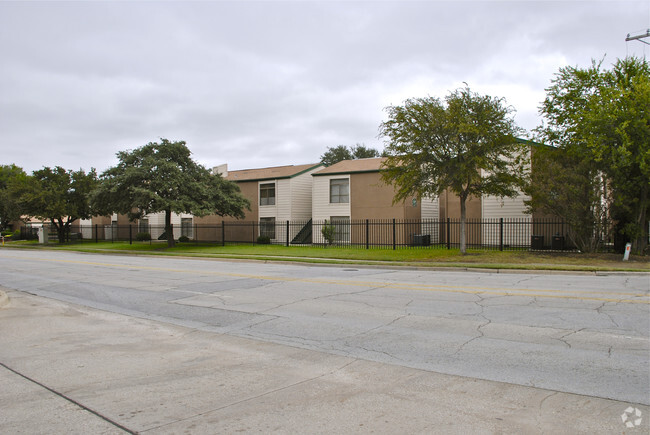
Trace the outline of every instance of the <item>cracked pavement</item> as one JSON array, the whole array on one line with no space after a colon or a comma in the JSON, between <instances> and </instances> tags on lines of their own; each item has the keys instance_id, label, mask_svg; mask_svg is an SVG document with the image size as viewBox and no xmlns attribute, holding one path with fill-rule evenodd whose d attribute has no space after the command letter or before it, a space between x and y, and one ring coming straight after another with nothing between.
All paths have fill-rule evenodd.
<instances>
[{"instance_id":1,"label":"cracked pavement","mask_svg":"<svg viewBox=\"0 0 650 435\"><path fill-rule=\"evenodd\" d=\"M503 274L315 266L141 257L101 256L45 251L1 251L0 255L6 265L0 273L0 282L7 288L113 312L233 336L290 346L342 356L448 374L647 405L650 404L650 276L617 274L601 276L582 274Z\"/></svg>"}]
</instances>

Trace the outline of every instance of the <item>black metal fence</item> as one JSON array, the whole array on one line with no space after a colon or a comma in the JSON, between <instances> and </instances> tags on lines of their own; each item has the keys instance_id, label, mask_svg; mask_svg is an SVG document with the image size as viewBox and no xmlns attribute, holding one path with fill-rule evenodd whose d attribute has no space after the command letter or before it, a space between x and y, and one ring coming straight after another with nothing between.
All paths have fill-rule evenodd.
<instances>
[{"instance_id":1,"label":"black metal fence","mask_svg":"<svg viewBox=\"0 0 650 435\"><path fill-rule=\"evenodd\" d=\"M289 246L328 246L389 249L438 247L450 249L460 247L460 220L455 219L391 220L355 220L339 219L331 221L225 221L211 225L207 224L177 225L172 228L174 239L185 243L206 244L271 244ZM526 218L528 219L468 219L466 223L466 242L468 248L492 250L574 250L569 237L571 229L563 221ZM167 238L164 227L153 225L114 225L75 225L65 239L71 242L125 242L133 243L145 241L150 243ZM28 227L23 234L35 234ZM50 240L56 240L50 231Z\"/></svg>"}]
</instances>

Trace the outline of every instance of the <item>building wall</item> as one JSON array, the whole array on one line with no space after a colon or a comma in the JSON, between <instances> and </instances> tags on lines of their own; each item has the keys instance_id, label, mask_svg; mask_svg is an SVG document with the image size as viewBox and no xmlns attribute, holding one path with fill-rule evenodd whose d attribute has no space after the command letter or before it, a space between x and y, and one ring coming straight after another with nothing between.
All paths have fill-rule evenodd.
<instances>
[{"instance_id":1,"label":"building wall","mask_svg":"<svg viewBox=\"0 0 650 435\"><path fill-rule=\"evenodd\" d=\"M258 198L257 203L259 212L258 213L259 218L275 217L277 221L279 213L278 211L286 206L286 201L290 194L288 191L288 186L280 182L284 180L267 180L265 181L256 181L257 187L257 192L256 197ZM261 184L275 184L275 204L271 205L260 205L259 200L260 196L259 191ZM248 219L251 220L258 220L256 219Z\"/></svg>"},{"instance_id":2,"label":"building wall","mask_svg":"<svg viewBox=\"0 0 650 435\"><path fill-rule=\"evenodd\" d=\"M333 216L351 216L351 210L350 205L355 199L350 190L350 203L344 203L330 204L330 179L341 179L345 178L349 179L351 177L344 175L333 175L331 176L319 176L313 177L312 218L317 221L329 220Z\"/></svg>"},{"instance_id":3,"label":"building wall","mask_svg":"<svg viewBox=\"0 0 650 435\"><path fill-rule=\"evenodd\" d=\"M484 196L482 199L482 216L487 219L498 218L526 218L531 216L525 213L526 209L523 201L529 198L522 194L514 198L500 198L492 196Z\"/></svg>"},{"instance_id":4,"label":"building wall","mask_svg":"<svg viewBox=\"0 0 650 435\"><path fill-rule=\"evenodd\" d=\"M440 214L440 227L439 229L441 241L446 243L446 232L447 234L446 222L447 218L456 221L460 220L460 200L458 196L447 189L439 198ZM467 235L466 241L469 245L474 244L480 244L483 238L481 225L474 223L469 223L473 220L481 219L482 209L482 202L481 198L471 197L466 201ZM451 233L449 238L451 243L459 243L459 224L457 223L450 227Z\"/></svg>"},{"instance_id":5,"label":"building wall","mask_svg":"<svg viewBox=\"0 0 650 435\"><path fill-rule=\"evenodd\" d=\"M374 220L397 219L401 220L411 218L407 215L414 211L412 207L402 203L394 205L392 203L395 192L393 186L382 183L379 172L371 172L369 173L363 173L351 174L350 181L351 220L357 220L374 219ZM420 204L418 204L415 211L419 219Z\"/></svg>"},{"instance_id":6,"label":"building wall","mask_svg":"<svg viewBox=\"0 0 650 435\"><path fill-rule=\"evenodd\" d=\"M291 220L308 220L312 218L312 202L313 182L316 177L312 177L312 174L323 168L320 166L312 171L300 175L291 179L290 187L291 191Z\"/></svg>"}]
</instances>

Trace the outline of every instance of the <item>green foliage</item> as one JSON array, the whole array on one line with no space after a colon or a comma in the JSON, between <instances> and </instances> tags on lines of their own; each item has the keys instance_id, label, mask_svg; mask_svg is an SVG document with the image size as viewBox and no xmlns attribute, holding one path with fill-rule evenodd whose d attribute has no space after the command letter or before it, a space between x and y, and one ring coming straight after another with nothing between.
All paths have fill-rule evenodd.
<instances>
[{"instance_id":1,"label":"green foliage","mask_svg":"<svg viewBox=\"0 0 650 435\"><path fill-rule=\"evenodd\" d=\"M148 214L165 212L165 223L167 230L171 227L171 213L188 213L198 216L213 214L232 216L239 218L244 218L244 208L250 208L249 201L241 195L239 188L236 184L222 178L220 174L211 174L209 170L193 161L184 141L172 142L162 138L160 143L153 142L137 149L117 153L119 163L102 174L100 187L95 194L93 201L105 215L115 212L127 214L132 221ZM171 231L165 232L171 236L166 239L171 247L174 243Z\"/></svg>"},{"instance_id":2,"label":"green foliage","mask_svg":"<svg viewBox=\"0 0 650 435\"><path fill-rule=\"evenodd\" d=\"M611 205L611 215L615 220L623 243L632 240L634 252L642 252L647 245L647 222L650 211L650 110L650 66L646 60L635 58L627 58L616 62L611 70L603 70L600 63L593 62L590 68L564 67L558 72L547 90L547 96L541 108L541 113L547 121L546 126L537 130L541 139L550 145L564 150L577 165L593 167L606 177L609 193L604 199ZM590 221L596 221L600 218L596 213ZM584 225L588 227L591 223L585 220Z\"/></svg>"},{"instance_id":3,"label":"green foliage","mask_svg":"<svg viewBox=\"0 0 650 435\"><path fill-rule=\"evenodd\" d=\"M341 161L346 160L379 157L379 152L375 149L366 147L362 144L356 144L355 146L347 147L343 145L339 145L335 147L328 147L327 151L321 156L321 163L326 166L330 166Z\"/></svg>"},{"instance_id":4,"label":"green foliage","mask_svg":"<svg viewBox=\"0 0 650 435\"><path fill-rule=\"evenodd\" d=\"M270 244L271 242L271 240L269 236L262 235L257 238L257 244Z\"/></svg>"},{"instance_id":5,"label":"green foliage","mask_svg":"<svg viewBox=\"0 0 650 435\"><path fill-rule=\"evenodd\" d=\"M139 232L141 233L137 233L135 237L137 241L150 241L151 239L151 234L147 232Z\"/></svg>"},{"instance_id":6,"label":"green foliage","mask_svg":"<svg viewBox=\"0 0 650 435\"><path fill-rule=\"evenodd\" d=\"M524 188L524 192L531 197L525 202L530 212L536 211L562 218L572 230L568 235L573 244L583 252L594 252L602 247L603 238L608 226L608 202L601 200L606 193L606 182L593 162L581 160L562 149L541 146L534 150L532 161L532 173L528 184Z\"/></svg>"},{"instance_id":7,"label":"green foliage","mask_svg":"<svg viewBox=\"0 0 650 435\"><path fill-rule=\"evenodd\" d=\"M183 235L179 237L178 241L182 243L185 243L190 242L190 238L187 236Z\"/></svg>"},{"instance_id":8,"label":"green foliage","mask_svg":"<svg viewBox=\"0 0 650 435\"><path fill-rule=\"evenodd\" d=\"M26 187L21 193L20 199L25 215L50 220L57 232L59 242L64 244L66 236L69 232L71 224L78 219L88 219L94 215L94 210L90 202L90 197L98 183L97 175L94 169L86 173L81 169L77 171L67 170L58 166L52 169L48 167L33 172L32 176L27 179Z\"/></svg>"},{"instance_id":9,"label":"green foliage","mask_svg":"<svg viewBox=\"0 0 650 435\"><path fill-rule=\"evenodd\" d=\"M11 165L4 165L0 166L0 229L4 229L8 227L11 222L20 220L25 211L20 200L21 194L26 190L27 180L27 175L22 169L13 164Z\"/></svg>"},{"instance_id":10,"label":"green foliage","mask_svg":"<svg viewBox=\"0 0 650 435\"><path fill-rule=\"evenodd\" d=\"M332 245L333 244L335 240L336 230L336 226L332 223L325 220L323 226L322 224L321 233L328 245Z\"/></svg>"},{"instance_id":11,"label":"green foliage","mask_svg":"<svg viewBox=\"0 0 650 435\"><path fill-rule=\"evenodd\" d=\"M410 99L401 106L391 106L387 108L389 119L381 124L380 133L387 141L382 179L396 188L394 203L413 197L435 197L448 190L459 196L461 211L461 232L460 236L461 252L466 253L465 228L466 214L465 201L471 196L492 195L500 197L512 197L518 194L517 188L524 178L526 150L516 141L515 136L520 130L516 126L512 117L513 109L505 104L505 100L477 94L464 87L450 93L443 101L433 97Z\"/></svg>"}]
</instances>

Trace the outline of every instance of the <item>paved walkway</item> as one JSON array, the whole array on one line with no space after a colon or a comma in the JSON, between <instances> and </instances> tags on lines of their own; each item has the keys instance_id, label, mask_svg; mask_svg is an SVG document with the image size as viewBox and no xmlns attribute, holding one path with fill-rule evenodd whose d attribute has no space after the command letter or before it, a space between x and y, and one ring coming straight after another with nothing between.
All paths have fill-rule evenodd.
<instances>
[{"instance_id":1,"label":"paved walkway","mask_svg":"<svg viewBox=\"0 0 650 435\"><path fill-rule=\"evenodd\" d=\"M10 299L0 312L0 433L190 433L502 433L649 433L650 410L645 406L514 385L434 373L207 332L128 317L7 290ZM637 409L642 414L640 426L635 426ZM628 429L622 416L634 427Z\"/></svg>"}]
</instances>

